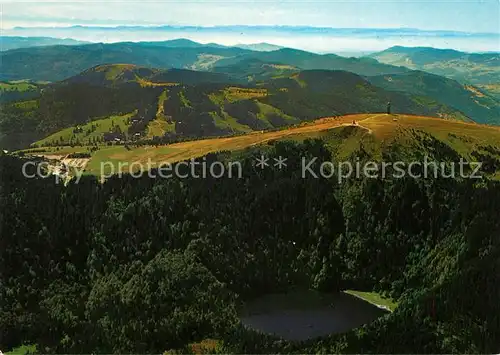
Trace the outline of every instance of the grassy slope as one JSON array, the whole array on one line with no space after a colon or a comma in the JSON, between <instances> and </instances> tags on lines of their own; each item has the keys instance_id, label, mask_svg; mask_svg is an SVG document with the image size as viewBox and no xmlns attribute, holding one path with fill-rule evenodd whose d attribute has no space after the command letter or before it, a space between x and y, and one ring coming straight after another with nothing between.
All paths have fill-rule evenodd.
<instances>
[{"instance_id":1,"label":"grassy slope","mask_svg":"<svg viewBox=\"0 0 500 355\"><path fill-rule=\"evenodd\" d=\"M166 133L175 131L175 124L171 123L168 123L166 119L162 117L158 117L150 122L149 123L147 129L146 137L150 139L154 137L161 137L165 135Z\"/></svg>"},{"instance_id":2,"label":"grassy slope","mask_svg":"<svg viewBox=\"0 0 500 355\"><path fill-rule=\"evenodd\" d=\"M205 155L211 152L227 150L234 151L279 139L291 139L300 140L311 137L320 137L333 142L332 134L341 134L348 129L353 131L337 142L335 146L337 159L345 158L362 144L372 144L375 151L387 144L402 137L401 133L412 129L421 130L430 134L450 146L463 156L473 159L470 154L474 149L481 145L485 146L490 145L500 148L500 127L474 124L428 117L405 115L366 114L343 116L337 119L331 118L325 118L309 123L304 123L298 126L274 132L254 132L240 136L199 140L172 144L156 148L149 146L133 148L129 150L122 146L103 146L99 151L94 153L87 168L88 173L99 174L100 164L104 161L116 162L140 163L147 167L149 158L153 163L152 168L162 162L175 162ZM45 154L63 154L64 150L56 152L55 148L50 148ZM76 147L73 151L79 149L83 152L87 151L87 147ZM352 126L353 119L357 122L359 126Z\"/></svg>"},{"instance_id":3,"label":"grassy slope","mask_svg":"<svg viewBox=\"0 0 500 355\"><path fill-rule=\"evenodd\" d=\"M241 123L234 117L225 112L224 108L224 104L238 102L238 101L256 99L264 97L269 93L266 89L256 89L231 86L213 93L207 94L210 100L221 108L221 114L217 114L216 112L212 112L211 115L216 126L224 129L228 129L234 132L239 132L248 133L252 131L252 128L247 125ZM266 120L265 115L260 115L258 118L267 123L268 127L272 126Z\"/></svg>"},{"instance_id":4,"label":"grassy slope","mask_svg":"<svg viewBox=\"0 0 500 355\"><path fill-rule=\"evenodd\" d=\"M253 131L249 126L239 123L236 118L232 117L223 110L222 111L222 115L218 115L217 113L213 112L211 114L212 117L216 126L225 129L229 129L233 132L241 132L248 133Z\"/></svg>"},{"instance_id":5,"label":"grassy slope","mask_svg":"<svg viewBox=\"0 0 500 355\"><path fill-rule=\"evenodd\" d=\"M28 110L32 110L37 108L38 106L38 101L36 100L28 100L26 101L21 101L13 103L14 106L21 109Z\"/></svg>"},{"instance_id":6,"label":"grassy slope","mask_svg":"<svg viewBox=\"0 0 500 355\"><path fill-rule=\"evenodd\" d=\"M43 83L34 83L28 80L19 80L17 81L0 81L0 103L4 103L30 99L38 96L41 90L44 85Z\"/></svg>"},{"instance_id":7,"label":"grassy slope","mask_svg":"<svg viewBox=\"0 0 500 355\"><path fill-rule=\"evenodd\" d=\"M488 93L492 96L498 99L500 99L500 83L492 83L490 84L485 84L475 85L477 86Z\"/></svg>"},{"instance_id":8,"label":"grassy slope","mask_svg":"<svg viewBox=\"0 0 500 355\"><path fill-rule=\"evenodd\" d=\"M112 122L124 132L126 132L129 126L126 120L134 115L132 113L121 116L113 116L93 121L79 127L83 129L83 133L72 133L78 126L72 126L56 132L45 138L35 142L33 144L40 147L55 143L67 144L77 140L83 144L88 144L88 140L96 138L102 139L104 133L109 132L112 128ZM211 113L215 126L237 132L247 133L252 131L251 127L241 123L235 118L226 113L223 108L225 103L232 103L244 100L261 98L267 95L267 89L251 89L232 86L209 95L209 98L216 104L221 107L221 115L214 112ZM169 122L169 118L164 111L164 104L169 100L169 90L165 89L158 97L157 111L155 120L150 121L146 129L146 137L150 139L154 137L161 137L170 132L175 132L176 128L174 122ZM273 128L273 124L269 121L269 117L279 117L287 124L293 124L298 122L297 118L292 117L269 105L258 102L258 105L261 110L257 117L260 120L269 128ZM191 103L182 90L179 95L183 106L190 107ZM35 100L19 102L29 110L31 103L36 104ZM86 133L93 125L98 127L96 130L90 133ZM116 73L111 73L108 71L105 75L119 75ZM120 66L115 66L119 69L123 68Z\"/></svg>"},{"instance_id":9,"label":"grassy slope","mask_svg":"<svg viewBox=\"0 0 500 355\"><path fill-rule=\"evenodd\" d=\"M353 290L345 290L344 292L351 295L355 296L375 305L383 307L392 311L397 307L397 303L389 299L383 297L379 294L375 292L368 292Z\"/></svg>"},{"instance_id":10,"label":"grassy slope","mask_svg":"<svg viewBox=\"0 0 500 355\"><path fill-rule=\"evenodd\" d=\"M159 97L158 100L158 110L155 119L148 123L146 136L147 138L160 137L164 136L168 132L175 132L175 123L169 123L167 118L164 113L164 104L168 97L168 89L165 89Z\"/></svg>"},{"instance_id":11,"label":"grassy slope","mask_svg":"<svg viewBox=\"0 0 500 355\"><path fill-rule=\"evenodd\" d=\"M22 92L32 90L36 90L37 86L27 81L14 81L10 82L0 82L0 93L12 91L17 91Z\"/></svg>"},{"instance_id":12,"label":"grassy slope","mask_svg":"<svg viewBox=\"0 0 500 355\"><path fill-rule=\"evenodd\" d=\"M230 103L242 100L260 98L265 97L269 92L265 89L260 89L246 88L231 86L217 92L208 95L213 102L217 104L221 105L226 102Z\"/></svg>"},{"instance_id":13,"label":"grassy slope","mask_svg":"<svg viewBox=\"0 0 500 355\"><path fill-rule=\"evenodd\" d=\"M491 145L500 147L500 127L455 121L441 120L436 118L406 115L395 115L398 121L394 121L386 115L372 116L359 123L374 131L376 137L383 140L388 140L397 136L401 130L415 129L427 132L449 145L463 156L468 157L474 147L480 145ZM459 140L454 136L464 138Z\"/></svg>"},{"instance_id":14,"label":"grassy slope","mask_svg":"<svg viewBox=\"0 0 500 355\"><path fill-rule=\"evenodd\" d=\"M276 116L281 118L287 125L296 124L300 122L300 120L296 118L289 115L285 114L280 110L270 105L259 102L257 102L258 108L259 106L260 111L257 115L257 118L267 123L271 127L273 126L272 122L268 121L270 116Z\"/></svg>"},{"instance_id":15,"label":"grassy slope","mask_svg":"<svg viewBox=\"0 0 500 355\"><path fill-rule=\"evenodd\" d=\"M103 134L111 131L114 126L119 126L122 132L126 132L129 126L128 119L132 117L135 113L130 113L119 116L113 116L93 121L81 126L83 131L80 133L73 133L74 127L67 128L57 132L41 140L33 143L38 146L44 146L54 142L69 143L77 140L82 143L87 143L89 139L102 138ZM91 130L92 126L96 127L93 132L87 132Z\"/></svg>"},{"instance_id":16,"label":"grassy slope","mask_svg":"<svg viewBox=\"0 0 500 355\"><path fill-rule=\"evenodd\" d=\"M5 355L23 355L32 354L36 353L36 345L24 345L20 346L11 350L11 351L5 353Z\"/></svg>"}]
</instances>

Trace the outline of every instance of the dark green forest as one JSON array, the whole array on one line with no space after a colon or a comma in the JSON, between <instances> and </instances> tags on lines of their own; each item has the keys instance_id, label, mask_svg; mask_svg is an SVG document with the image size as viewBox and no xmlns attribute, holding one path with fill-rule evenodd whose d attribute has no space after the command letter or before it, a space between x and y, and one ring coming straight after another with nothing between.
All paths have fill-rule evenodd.
<instances>
[{"instance_id":1,"label":"dark green forest","mask_svg":"<svg viewBox=\"0 0 500 355\"><path fill-rule=\"evenodd\" d=\"M226 162L237 157L243 168L243 178L167 179L112 177L103 184L89 175L63 186L51 178L25 179L21 173L22 159L9 155L0 156L0 348L5 351L22 344L36 344L39 353L159 353L171 349L185 353L190 342L211 338L221 340L223 353L498 353L500 349L500 185L497 181L461 179L350 179L339 185L336 179L301 178L300 158L319 157L315 164L332 160L332 153L321 140L306 140L302 143L279 142L241 152L210 154L204 160ZM238 318L239 304L264 294L300 288L329 292L350 288L374 290L400 302L396 310L363 327L342 334L301 342L289 342L243 328ZM264 153L269 157L288 156L287 168L255 169L254 158ZM351 158L365 160L371 157L361 148ZM452 159L449 151L433 147L443 160Z\"/></svg>"}]
</instances>

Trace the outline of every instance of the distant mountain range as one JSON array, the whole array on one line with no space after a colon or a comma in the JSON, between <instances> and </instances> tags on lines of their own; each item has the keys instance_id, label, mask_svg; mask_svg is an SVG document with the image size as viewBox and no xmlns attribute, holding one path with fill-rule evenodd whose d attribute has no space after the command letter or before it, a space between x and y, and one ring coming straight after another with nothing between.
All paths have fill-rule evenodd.
<instances>
[{"instance_id":1,"label":"distant mountain range","mask_svg":"<svg viewBox=\"0 0 500 355\"><path fill-rule=\"evenodd\" d=\"M238 48L245 49L253 51L273 51L285 48L277 45L267 43L243 44L239 44L231 46L228 46L215 43L208 43L204 44L193 41L188 39L181 38L179 39L170 40L162 41L152 41L130 42L127 43L139 43L144 45L161 46L171 48L201 48L205 47L220 48Z\"/></svg>"},{"instance_id":2,"label":"distant mountain range","mask_svg":"<svg viewBox=\"0 0 500 355\"><path fill-rule=\"evenodd\" d=\"M161 68L180 68L200 70L220 70L215 68L228 66L236 62L252 59L279 64L289 65L302 69L312 69L345 70L364 75L375 75L406 72L404 68L420 70L458 80L464 83L482 85L484 89L494 95L498 95L500 79L500 53L467 53L454 50L425 47L407 47L397 46L360 58L347 58L332 54L321 55L295 49L286 48L266 43L226 46L214 43L203 44L186 39L146 42L125 42L105 44L97 43L82 46L82 42L66 39L36 37L30 38L2 36L1 40L4 52L0 54L2 62L2 70L0 80L20 80L24 79L56 81L72 76L90 67L101 64L126 63ZM54 44L74 45L74 48L53 47ZM38 69L30 71L30 66ZM18 48L18 51L5 51Z\"/></svg>"},{"instance_id":3,"label":"distant mountain range","mask_svg":"<svg viewBox=\"0 0 500 355\"><path fill-rule=\"evenodd\" d=\"M409 47L395 46L381 52L375 53L369 56L381 62L392 65L403 66L412 69L417 69L444 76L472 84L495 84L500 83L500 53L496 52L486 53L467 53L449 49L440 49L425 47Z\"/></svg>"},{"instance_id":4,"label":"distant mountain range","mask_svg":"<svg viewBox=\"0 0 500 355\"><path fill-rule=\"evenodd\" d=\"M4 36L0 36L0 51L5 51L13 49L35 47L53 45L72 45L89 44L93 42L81 41L69 38L39 37ZM285 48L277 45L267 43L243 44L239 44L232 46L227 46L215 43L210 43L204 44L181 38L179 39L160 41L141 41L140 44L149 45L162 46L172 48L198 48L203 47L226 48L234 47L256 51L271 51ZM129 42L133 44L138 42Z\"/></svg>"},{"instance_id":5,"label":"distant mountain range","mask_svg":"<svg viewBox=\"0 0 500 355\"><path fill-rule=\"evenodd\" d=\"M153 43L148 42L142 43L127 42L108 44L99 43L75 46L50 46L23 48L0 53L0 59L2 63L2 70L0 76L0 80L17 80L24 79L54 81L64 80L96 65L122 63L158 68L180 68L206 70L221 58L232 57L243 54L250 51L239 48L221 48L213 46L203 46L191 45L187 47L183 46L179 47L179 41Z\"/></svg>"},{"instance_id":6,"label":"distant mountain range","mask_svg":"<svg viewBox=\"0 0 500 355\"><path fill-rule=\"evenodd\" d=\"M176 84L187 85L196 85L205 83L216 84L239 84L244 82L239 81L227 74L223 73L216 73L183 69L160 69L144 67L128 64L113 64L111 65L100 65L90 68L79 74L63 81L59 84L86 84L94 86L117 87L126 84L137 84L143 87L154 86L157 84L160 86L167 86Z\"/></svg>"},{"instance_id":7,"label":"distant mountain range","mask_svg":"<svg viewBox=\"0 0 500 355\"><path fill-rule=\"evenodd\" d=\"M358 56L362 53L370 53L383 50L391 46L399 45L410 46L427 46L437 48L453 48L458 50L474 52L499 50L500 33L469 33L457 31L442 31L424 30L409 28L342 28L299 26L186 26L179 25L163 26L106 26L84 25L85 26L24 28L20 27L4 30L1 34L11 36L44 36L62 38L72 38L94 42L98 42L149 41L159 41L176 38L187 38L191 40L204 43L208 40L215 38L217 43L235 45L242 43L266 42L281 46L295 48L317 53L333 53L343 55L347 53L356 53L352 56Z\"/></svg>"},{"instance_id":8,"label":"distant mountain range","mask_svg":"<svg viewBox=\"0 0 500 355\"><path fill-rule=\"evenodd\" d=\"M51 81L58 81L75 75L91 67L102 64L124 63L159 68L177 68L197 70L213 70L217 67L223 67L250 59L254 59L277 64L289 65L302 69L346 70L361 75L371 75L406 72L408 69L380 63L371 58L346 58L331 54L322 55L294 49L285 48L274 51L261 52L235 47L228 47L212 44L205 45L187 40L175 40L158 42L128 42L105 44L100 43L74 46L50 46L23 48L0 53L0 59L2 63L2 70L0 74L0 80L20 80L25 79Z\"/></svg>"},{"instance_id":9,"label":"distant mountain range","mask_svg":"<svg viewBox=\"0 0 500 355\"><path fill-rule=\"evenodd\" d=\"M39 46L62 45L72 45L87 44L91 42L80 41L68 38L37 37L30 37L8 36L0 36L0 51L5 51L13 49L24 48Z\"/></svg>"},{"instance_id":10,"label":"distant mountain range","mask_svg":"<svg viewBox=\"0 0 500 355\"><path fill-rule=\"evenodd\" d=\"M235 45L235 47L252 50L255 51L265 51L263 52L269 51L273 51L281 49L285 48L284 47L275 45L274 44L264 43L258 43L254 44L243 44Z\"/></svg>"}]
</instances>

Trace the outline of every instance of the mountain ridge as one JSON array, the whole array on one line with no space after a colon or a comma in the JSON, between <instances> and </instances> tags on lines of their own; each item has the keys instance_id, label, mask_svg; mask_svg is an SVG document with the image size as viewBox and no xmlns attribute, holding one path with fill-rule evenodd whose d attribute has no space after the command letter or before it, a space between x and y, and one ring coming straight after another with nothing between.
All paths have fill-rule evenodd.
<instances>
[{"instance_id":1,"label":"mountain ridge","mask_svg":"<svg viewBox=\"0 0 500 355\"><path fill-rule=\"evenodd\" d=\"M21 48L26 48L38 46L59 45L73 45L90 44L91 42L72 39L73 38L60 38L41 36L31 36L27 37L21 36L0 36L0 51L4 51Z\"/></svg>"},{"instance_id":2,"label":"mountain ridge","mask_svg":"<svg viewBox=\"0 0 500 355\"><path fill-rule=\"evenodd\" d=\"M273 129L329 115L383 111L388 101L392 102L394 111L424 115L431 115L464 120L471 120L464 113L431 98L420 99L407 93L387 90L372 84L366 78L350 72L343 71L311 70L286 72L279 76L269 76L256 86L224 73L201 72L184 69L159 70L127 64L96 66L62 82L46 86L38 98L3 105L0 117L0 131L5 133L1 141L6 148L21 147L51 135L50 144L78 144L91 138L103 140L105 131L96 136L93 132L97 128L91 122L109 117L129 117L121 119L116 118L112 128L119 121L123 123L116 138L127 139L137 135L144 138L168 138L216 136L267 129ZM75 133L64 131L72 126ZM84 126L87 133L81 132L79 126ZM101 127L108 127L109 122L105 121Z\"/></svg>"},{"instance_id":3,"label":"mountain ridge","mask_svg":"<svg viewBox=\"0 0 500 355\"><path fill-rule=\"evenodd\" d=\"M440 49L429 47L414 47L394 46L383 51L374 53L369 56L383 63L394 65L400 65L408 68L421 70L471 84L491 84L500 83L500 52L486 53L471 53L463 52L452 49Z\"/></svg>"},{"instance_id":4,"label":"mountain ridge","mask_svg":"<svg viewBox=\"0 0 500 355\"><path fill-rule=\"evenodd\" d=\"M77 74L88 68L101 64L126 63L165 69L170 68L196 69L209 70L217 66L223 66L249 58L254 58L269 62L286 64L298 67L305 70L310 69L325 69L348 70L363 75L404 72L409 69L379 63L373 59L351 58L346 58L331 54L322 55L296 49L284 48L275 51L265 52L258 52L235 47L214 47L210 46L172 47L131 42L120 42L109 44L97 43L73 46L47 46L16 49L0 53L0 58L2 62L2 71L0 75L0 80L18 80L25 79L55 81L62 80Z\"/></svg>"}]
</instances>

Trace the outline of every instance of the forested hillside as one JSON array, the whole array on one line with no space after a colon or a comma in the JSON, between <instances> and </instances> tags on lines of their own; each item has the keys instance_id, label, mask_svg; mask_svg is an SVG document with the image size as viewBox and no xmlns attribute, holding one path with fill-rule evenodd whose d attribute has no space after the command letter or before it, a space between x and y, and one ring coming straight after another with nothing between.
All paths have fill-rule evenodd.
<instances>
[{"instance_id":1,"label":"forested hillside","mask_svg":"<svg viewBox=\"0 0 500 355\"><path fill-rule=\"evenodd\" d=\"M357 113L385 112L389 101L395 113L415 114L497 125L500 121L500 102L496 96L495 82L480 87L420 71L382 63L372 58L347 58L331 54L321 55L289 48L261 51L212 44L202 44L183 39L157 42L126 42L107 44L40 46L10 50L0 53L2 68L0 79L10 80L0 84L0 148L11 150L26 148L33 144L37 146L96 145L112 141L129 142L139 140L175 141L180 139L231 135L282 127L317 118ZM405 54L404 58L411 58L426 71L428 62L447 60L465 60L481 63L490 70L496 59L495 55L468 55L458 52L394 47L374 57L381 59ZM48 80L54 83L41 83L36 80Z\"/></svg>"},{"instance_id":2,"label":"forested hillside","mask_svg":"<svg viewBox=\"0 0 500 355\"><path fill-rule=\"evenodd\" d=\"M96 66L64 81L44 87L39 95L28 100L5 103L0 113L0 147L10 150L24 148L35 142L39 145L75 145L104 143L107 136L129 142L134 138L151 139L155 137L168 139L205 137L243 133L257 130L272 129L322 117L354 113L385 112L387 102L391 102L394 112L433 116L451 119L496 123L498 109L494 105L488 112L479 101L466 100L464 90L443 90L447 102L457 104L458 108L439 100L440 96L426 86L420 91L413 91L403 86L410 85L404 80L400 87L407 90L396 91L392 85L386 89L374 85L364 78L350 72L321 70L291 71L274 66L282 74L269 76L256 83L247 81L233 72L226 74L175 69L167 70L153 69L126 64ZM130 117L122 126L113 120L113 116ZM100 124L104 127L112 126L107 132L99 128Z\"/></svg>"},{"instance_id":3,"label":"forested hillside","mask_svg":"<svg viewBox=\"0 0 500 355\"><path fill-rule=\"evenodd\" d=\"M264 62L282 64L297 67L306 70L318 69L319 70L340 70L349 71L361 75L374 75L403 73L408 71L407 68L391 65L383 64L371 58L348 58L332 54L320 55L304 51L288 48L284 48L275 51L265 52L248 52L232 57L225 58L218 61L214 64L215 70L219 67L224 67L230 65L236 65L241 62L243 63L249 60L259 60Z\"/></svg>"},{"instance_id":4,"label":"forested hillside","mask_svg":"<svg viewBox=\"0 0 500 355\"><path fill-rule=\"evenodd\" d=\"M226 161L237 158L243 164L243 178L165 179L114 177L101 184L93 177L83 177L79 183L55 184L53 179L27 179L21 176L21 159L9 155L0 157L0 181L1 217L0 274L3 285L0 291L0 348L7 350L24 343L35 344L41 353L160 353L171 348L185 353L189 343L212 337L220 343L219 353L498 353L500 340L499 299L500 252L499 235L500 184L486 179L350 179L339 185L336 178L302 178L300 158L319 158L313 166L316 170L321 162L334 160L330 147L320 140L307 140L302 143L278 142L231 155L227 153L211 154L204 161ZM331 292L348 288L377 291L399 301L396 310L372 323L346 333L302 342L285 341L241 327L237 315L239 305L260 295L298 288ZM458 154L430 136L421 136L425 141L412 154L428 154L434 160L456 162ZM272 158L288 156L287 168L255 169L253 160L262 154ZM407 152L395 146L382 157L387 161L408 160ZM374 153L361 145L347 159L368 161Z\"/></svg>"}]
</instances>

